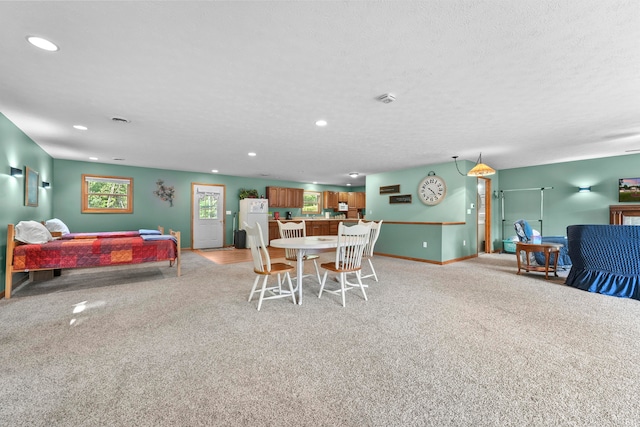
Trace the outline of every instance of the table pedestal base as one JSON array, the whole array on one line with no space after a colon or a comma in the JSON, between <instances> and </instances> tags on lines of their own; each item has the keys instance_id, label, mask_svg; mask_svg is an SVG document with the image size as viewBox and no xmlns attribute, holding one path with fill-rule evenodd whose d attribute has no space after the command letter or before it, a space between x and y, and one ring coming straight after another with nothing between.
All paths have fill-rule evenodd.
<instances>
[{"instance_id":1,"label":"table pedestal base","mask_svg":"<svg viewBox=\"0 0 640 427\"><path fill-rule=\"evenodd\" d=\"M549 272L553 272L555 277L558 277L557 270L560 248L563 245L553 244L535 244L518 242L520 243L516 243L516 253L518 266L518 270L517 274L520 274L522 269L527 272L532 271L545 272L545 279L549 280ZM545 259L545 265L543 266L531 263L531 253L535 252L543 252ZM553 265L550 265L550 258L551 254L554 254L554 261ZM525 258L523 263L522 254L524 251Z\"/></svg>"}]
</instances>

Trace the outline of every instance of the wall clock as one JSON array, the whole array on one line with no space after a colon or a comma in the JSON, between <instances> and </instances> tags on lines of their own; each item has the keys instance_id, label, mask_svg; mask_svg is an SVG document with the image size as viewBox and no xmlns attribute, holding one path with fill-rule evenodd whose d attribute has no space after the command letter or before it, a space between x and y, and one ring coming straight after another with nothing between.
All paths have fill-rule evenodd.
<instances>
[{"instance_id":1,"label":"wall clock","mask_svg":"<svg viewBox=\"0 0 640 427\"><path fill-rule=\"evenodd\" d=\"M421 181L418 187L418 196L423 203L427 205L436 205L442 201L446 194L446 185L443 179L432 172Z\"/></svg>"}]
</instances>

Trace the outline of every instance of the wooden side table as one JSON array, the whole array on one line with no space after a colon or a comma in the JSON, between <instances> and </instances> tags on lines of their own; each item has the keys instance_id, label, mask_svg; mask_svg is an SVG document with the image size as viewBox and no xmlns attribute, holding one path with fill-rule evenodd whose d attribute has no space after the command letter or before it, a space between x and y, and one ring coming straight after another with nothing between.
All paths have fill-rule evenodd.
<instances>
[{"instance_id":1,"label":"wooden side table","mask_svg":"<svg viewBox=\"0 0 640 427\"><path fill-rule=\"evenodd\" d=\"M523 268L527 272L532 271L545 272L545 279L549 281L549 272L552 271L557 278L558 276L557 271L560 249L563 245L561 244L547 243L537 244L518 242L516 244L516 253L518 265L518 275ZM543 252L545 259L545 265L543 266L532 264L530 254L534 252ZM553 265L550 265L550 258L551 254L554 254L554 261ZM521 254L523 251L525 255L524 263Z\"/></svg>"}]
</instances>

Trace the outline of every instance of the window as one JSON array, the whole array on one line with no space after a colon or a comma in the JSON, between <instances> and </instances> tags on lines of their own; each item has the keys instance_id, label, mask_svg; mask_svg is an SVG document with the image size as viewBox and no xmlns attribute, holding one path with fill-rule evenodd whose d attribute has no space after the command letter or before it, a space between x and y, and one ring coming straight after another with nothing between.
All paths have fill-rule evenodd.
<instances>
[{"instance_id":1,"label":"window","mask_svg":"<svg viewBox=\"0 0 640 427\"><path fill-rule=\"evenodd\" d=\"M303 194L303 203L302 214L317 214L321 213L322 207L322 193L318 192L305 191Z\"/></svg>"},{"instance_id":2,"label":"window","mask_svg":"<svg viewBox=\"0 0 640 427\"><path fill-rule=\"evenodd\" d=\"M105 176L90 175L82 174L82 213L133 213L133 178L128 178Z\"/></svg>"},{"instance_id":3,"label":"window","mask_svg":"<svg viewBox=\"0 0 640 427\"><path fill-rule=\"evenodd\" d=\"M219 194L208 193L204 194L198 194L199 200L199 219L204 220L210 219L214 220L218 219L218 202Z\"/></svg>"}]
</instances>

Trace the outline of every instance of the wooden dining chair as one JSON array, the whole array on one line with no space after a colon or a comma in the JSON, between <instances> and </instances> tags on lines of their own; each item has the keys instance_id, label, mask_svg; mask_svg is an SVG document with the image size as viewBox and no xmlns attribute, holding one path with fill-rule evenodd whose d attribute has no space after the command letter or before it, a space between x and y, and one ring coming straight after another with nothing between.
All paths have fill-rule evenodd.
<instances>
[{"instance_id":1,"label":"wooden dining chair","mask_svg":"<svg viewBox=\"0 0 640 427\"><path fill-rule=\"evenodd\" d=\"M359 287L366 302L367 299L366 293L361 280L361 265L364 251L371 233L371 224L360 224L348 227L340 222L338 233L335 261L321 264L321 267L326 270L323 276L318 297L321 298L323 291L342 296L342 306L346 306L346 291L355 287ZM338 280L340 288L331 290L325 288L329 271L338 273ZM356 277L357 283L348 283L345 276L349 273L354 273Z\"/></svg>"},{"instance_id":2,"label":"wooden dining chair","mask_svg":"<svg viewBox=\"0 0 640 427\"><path fill-rule=\"evenodd\" d=\"M295 305L295 300L290 273L295 267L291 265L283 263L272 263L269 254L268 250L264 242L263 236L260 224L250 226L244 221L244 228L251 243L250 248L252 256L254 271L257 275L250 293L248 301L251 302L254 294L259 292L259 297L257 309L259 311L264 300L290 297ZM277 275L277 285L269 287L267 287L268 278L273 275ZM288 292L281 287L286 279L289 288ZM257 285L262 277L262 285L261 289L257 289ZM264 295L268 292L269 296Z\"/></svg>"},{"instance_id":3,"label":"wooden dining chair","mask_svg":"<svg viewBox=\"0 0 640 427\"><path fill-rule=\"evenodd\" d=\"M287 238L306 237L306 225L304 220L298 223L294 222L288 222L284 223L278 220L279 233L281 238ZM321 282L320 273L317 262L319 256L314 254L304 255L303 261L313 261L316 273L316 277L320 285ZM298 249L285 249L285 259L292 261L297 261Z\"/></svg>"},{"instance_id":4,"label":"wooden dining chair","mask_svg":"<svg viewBox=\"0 0 640 427\"><path fill-rule=\"evenodd\" d=\"M366 222L359 220L358 224L371 224L371 231L369 241L365 247L363 255L363 259L366 259L368 262L370 267L371 273L365 275L361 275L361 279L373 277L377 283L378 282L378 278L372 262L372 258L374 254L374 247L379 235L380 230L383 220L376 222L372 221L370 222Z\"/></svg>"}]
</instances>

